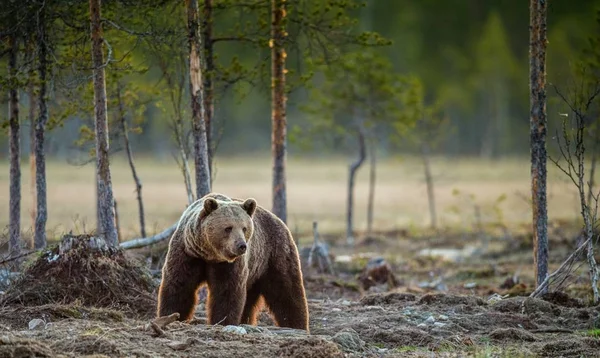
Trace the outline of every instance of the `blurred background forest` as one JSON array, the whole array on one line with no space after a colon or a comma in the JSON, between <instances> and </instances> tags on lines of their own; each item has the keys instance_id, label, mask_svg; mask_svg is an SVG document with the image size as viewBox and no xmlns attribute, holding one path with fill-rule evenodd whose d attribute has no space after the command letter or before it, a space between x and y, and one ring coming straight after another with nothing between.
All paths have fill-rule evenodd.
<instances>
[{"instance_id":1,"label":"blurred background forest","mask_svg":"<svg viewBox=\"0 0 600 358\"><path fill-rule=\"evenodd\" d=\"M434 152L449 156L474 156L488 158L529 154L528 113L528 3L515 0L458 0L441 2L433 0L396 0L392 1L367 1L366 6L351 11L350 16L359 20L355 31L374 31L393 41L393 45L380 47L376 51L387 58L397 73L417 75L423 85L425 104L439 104L449 121L449 130L444 132ZM159 14L141 11L138 15L121 13L114 9L110 17L113 21L141 32L171 27L180 32L158 41L145 41L106 25L105 36L111 40L116 60L125 56L133 71L126 75L135 102L128 109L137 119L140 131L130 138L136 152L159 158L170 158L177 145L164 131L170 131L170 119L175 115L168 97L169 88L160 62L165 61L173 81L179 80L178 75L185 80L185 70L178 61L186 52L184 13L182 6L166 6ZM268 72L262 79L259 73L252 81L235 81L234 77L244 71L249 72L269 54L268 48L261 51L250 45L225 42L216 44L217 66L227 70L231 82L216 89L215 121L214 130L218 137L218 155L234 155L253 152L267 154L270 148L270 108ZM599 31L595 16L600 0L555 0L548 7L548 82L564 87L571 78L571 67L588 45L590 36ZM54 77L51 86L51 122L58 126L48 132L48 155L64 159L81 160L81 125L90 125L91 110L80 114L67 107L66 101L91 101L91 82L89 97L79 96L66 98L60 87L68 84L64 78ZM288 104L288 127L291 133L289 154L308 153L294 138L294 127L306 127L309 119L302 107L310 100L305 86L299 86L290 93ZM236 10L216 12L214 34L239 33L241 24L259 21L250 14ZM377 142L384 155L415 152L420 148L406 139L393 144L384 136ZM320 155L325 152L340 153L355 152L352 138L350 143L336 141L330 145L311 149ZM87 37L86 33L72 34L56 29L54 37L71 36L76 47L68 51L81 51ZM290 71L309 71L301 54L290 54L287 60ZM549 105L549 134L559 125L557 103L550 100ZM189 111L188 83L182 86L181 106L184 117ZM8 152L8 138L4 131L0 137L0 153L5 159ZM7 112L6 101L2 101L0 114L4 117ZM27 149L29 138L24 129L22 144ZM22 97L23 113L26 113L26 96ZM117 151L119 144L113 143L113 149ZM82 12L87 8L83 2Z\"/></svg>"}]
</instances>

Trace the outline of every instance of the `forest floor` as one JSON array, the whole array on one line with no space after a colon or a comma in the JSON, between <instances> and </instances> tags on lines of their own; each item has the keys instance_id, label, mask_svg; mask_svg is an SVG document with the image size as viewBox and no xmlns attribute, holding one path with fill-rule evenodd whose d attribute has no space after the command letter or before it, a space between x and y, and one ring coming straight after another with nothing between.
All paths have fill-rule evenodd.
<instances>
[{"instance_id":1,"label":"forest floor","mask_svg":"<svg viewBox=\"0 0 600 358\"><path fill-rule=\"evenodd\" d=\"M0 304L0 357L79 357L83 356L112 357L397 357L600 357L600 306L590 306L585 264L575 271L562 294L556 294L540 299L527 299L533 283L530 237L526 234L505 236L443 232L433 235L415 236L399 231L381 233L369 238L360 238L354 250L346 249L336 236L322 235L335 257L335 275L318 274L312 269L305 268L305 285L309 302L311 334L275 327L267 314L263 312L258 326L229 327L207 326L202 300L197 309L193 323L170 323L159 334L148 326L152 318L152 306L146 314L134 313L126 306L94 308L79 301L61 304L53 303L41 305ZM379 255L388 262L396 279L396 286L376 285L365 291L358 277L369 259ZM552 269L573 249L576 230L551 225ZM150 250L140 250L129 258L144 258ZM152 257L161 257L162 247L152 249Z\"/></svg>"}]
</instances>

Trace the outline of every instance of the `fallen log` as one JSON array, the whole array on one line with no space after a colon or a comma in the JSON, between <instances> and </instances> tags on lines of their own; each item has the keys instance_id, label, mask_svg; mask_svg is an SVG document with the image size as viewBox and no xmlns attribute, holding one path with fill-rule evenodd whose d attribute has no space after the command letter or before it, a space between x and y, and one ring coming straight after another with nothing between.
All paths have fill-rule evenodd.
<instances>
[{"instance_id":1,"label":"fallen log","mask_svg":"<svg viewBox=\"0 0 600 358\"><path fill-rule=\"evenodd\" d=\"M138 238L130 240L120 243L119 247L125 250L145 247L165 240L170 238L177 228L178 224L177 223L159 233L153 236L148 237L144 238Z\"/></svg>"}]
</instances>

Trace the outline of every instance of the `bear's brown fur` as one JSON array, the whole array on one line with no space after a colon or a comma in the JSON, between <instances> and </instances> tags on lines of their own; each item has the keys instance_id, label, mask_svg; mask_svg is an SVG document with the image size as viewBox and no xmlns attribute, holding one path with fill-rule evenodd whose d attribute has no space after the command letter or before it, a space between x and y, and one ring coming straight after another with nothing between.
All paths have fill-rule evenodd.
<instances>
[{"instance_id":1,"label":"bear's brown fur","mask_svg":"<svg viewBox=\"0 0 600 358\"><path fill-rule=\"evenodd\" d=\"M178 226L170 241L167 257L162 272L162 281L159 289L157 315L163 316L178 312L181 320L191 320L197 301L197 290L206 283L208 287L207 312L209 324L235 325L244 324L256 324L256 316L265 302L278 326L308 330L308 310L298 252L290 232L284 223L272 213L256 205L255 199L239 200L230 198L220 194L209 194L190 205L181 216Z\"/></svg>"}]
</instances>

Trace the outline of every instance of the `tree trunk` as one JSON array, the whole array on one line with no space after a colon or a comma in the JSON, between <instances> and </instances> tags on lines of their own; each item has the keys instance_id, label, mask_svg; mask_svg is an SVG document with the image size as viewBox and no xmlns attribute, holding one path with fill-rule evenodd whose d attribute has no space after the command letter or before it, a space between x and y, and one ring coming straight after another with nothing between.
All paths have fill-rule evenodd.
<instances>
[{"instance_id":1,"label":"tree trunk","mask_svg":"<svg viewBox=\"0 0 600 358\"><path fill-rule=\"evenodd\" d=\"M355 177L357 171L363 163L366 157L366 153L365 136L361 126L358 130L359 152L359 156L357 160L349 166L349 172L348 193L347 200L347 244L351 246L354 244L353 225L353 215L354 193Z\"/></svg>"},{"instance_id":2,"label":"tree trunk","mask_svg":"<svg viewBox=\"0 0 600 358\"><path fill-rule=\"evenodd\" d=\"M369 142L370 146L369 153L370 151L370 164L369 187L368 201L367 216L367 231L368 235L372 235L373 231L374 204L375 193L376 179L376 151L375 138L370 138Z\"/></svg>"},{"instance_id":3,"label":"tree trunk","mask_svg":"<svg viewBox=\"0 0 600 358\"><path fill-rule=\"evenodd\" d=\"M213 160L214 153L216 148L213 142L214 112L214 87L213 78L215 69L214 58L214 53L212 33L213 25L213 0L204 0L202 30L202 43L204 47L205 68L203 74L204 86L203 84L204 95L203 93L206 134L206 139L208 151L208 163L211 176L211 186L214 179Z\"/></svg>"},{"instance_id":4,"label":"tree trunk","mask_svg":"<svg viewBox=\"0 0 600 358\"><path fill-rule=\"evenodd\" d=\"M48 53L45 17L45 8L40 10L38 21L38 35L37 40L39 68L38 66L39 82L39 101L38 99L39 110L38 119L35 126L35 160L36 166L35 170L36 186L36 198L37 202L34 238L34 248L38 249L46 247L47 240L45 231L47 219L47 204L46 181L44 137L49 114L46 100L47 84L47 74L48 66L47 51Z\"/></svg>"},{"instance_id":5,"label":"tree trunk","mask_svg":"<svg viewBox=\"0 0 600 358\"><path fill-rule=\"evenodd\" d=\"M430 164L429 157L430 156L428 144L424 142L421 147L422 157L424 168L425 179L427 188L428 202L430 214L431 226L432 230L437 228L437 215L435 203L434 183L432 177Z\"/></svg>"},{"instance_id":6,"label":"tree trunk","mask_svg":"<svg viewBox=\"0 0 600 358\"><path fill-rule=\"evenodd\" d=\"M287 222L286 168L286 113L285 64L286 54L284 45L286 34L285 16L286 18L285 0L271 0L272 21L271 26L271 49L272 81L271 85L272 99L272 145L273 167L272 187L273 213L277 216L285 223Z\"/></svg>"},{"instance_id":7,"label":"tree trunk","mask_svg":"<svg viewBox=\"0 0 600 358\"><path fill-rule=\"evenodd\" d=\"M208 162L208 148L203 95L203 79L201 57L201 43L200 32L198 0L186 0L187 12L188 35L189 51L189 62L192 114L192 124L194 143L195 171L196 187L196 197L200 198L209 193L211 189L210 182L210 170Z\"/></svg>"},{"instance_id":8,"label":"tree trunk","mask_svg":"<svg viewBox=\"0 0 600 358\"><path fill-rule=\"evenodd\" d=\"M36 185L35 181L36 175L35 137L36 119L36 112L35 83L34 85L35 76L34 57L35 59L34 48L35 44L28 40L27 53L27 57L29 65L28 84L27 92L28 90L29 108L28 116L29 122L29 134L30 142L29 155L30 177L30 186L29 186L32 203L30 211L32 232L35 232L36 212ZM28 248L34 248L32 239L28 244Z\"/></svg>"},{"instance_id":9,"label":"tree trunk","mask_svg":"<svg viewBox=\"0 0 600 358\"><path fill-rule=\"evenodd\" d=\"M125 115L125 111L121 96L121 87L119 82L117 85L117 95L121 128L123 134L123 138L128 160L136 188L140 226L140 233L142 237L146 237L145 222L144 208L142 196L142 184L137 174L134 162L130 143L128 135L128 130ZM115 200L115 215L119 214L116 210L117 205Z\"/></svg>"},{"instance_id":10,"label":"tree trunk","mask_svg":"<svg viewBox=\"0 0 600 358\"><path fill-rule=\"evenodd\" d=\"M103 52L102 53L103 38L101 16L100 0L89 0L90 11L93 73L94 97L96 152L97 196L98 210L98 216L97 231L99 235L104 237L107 243L112 246L118 246L118 237L115 224L114 200L113 196L109 163L109 145L107 115L107 106Z\"/></svg>"},{"instance_id":11,"label":"tree trunk","mask_svg":"<svg viewBox=\"0 0 600 358\"><path fill-rule=\"evenodd\" d=\"M19 111L19 104L17 74L18 38L14 35L10 37L9 67L8 69L10 82L9 95L9 108L10 174L10 194L9 205L10 209L9 220L9 256L19 255L21 250L21 227L20 223L21 205L21 180L20 157L20 134Z\"/></svg>"},{"instance_id":12,"label":"tree trunk","mask_svg":"<svg viewBox=\"0 0 600 358\"><path fill-rule=\"evenodd\" d=\"M595 172L598 156L598 152L600 145L600 123L595 123L594 134L592 137L593 142L592 149L590 168L590 174L588 186L587 202L590 207L593 199L593 195L595 183Z\"/></svg>"},{"instance_id":13,"label":"tree trunk","mask_svg":"<svg viewBox=\"0 0 600 358\"><path fill-rule=\"evenodd\" d=\"M547 120L546 111L546 48L547 44L546 35L547 0L530 0L530 114L531 170L533 221L534 259L536 282L536 286L543 282L548 274L547 210L546 185L547 170L546 165L547 160L546 145Z\"/></svg>"}]
</instances>

